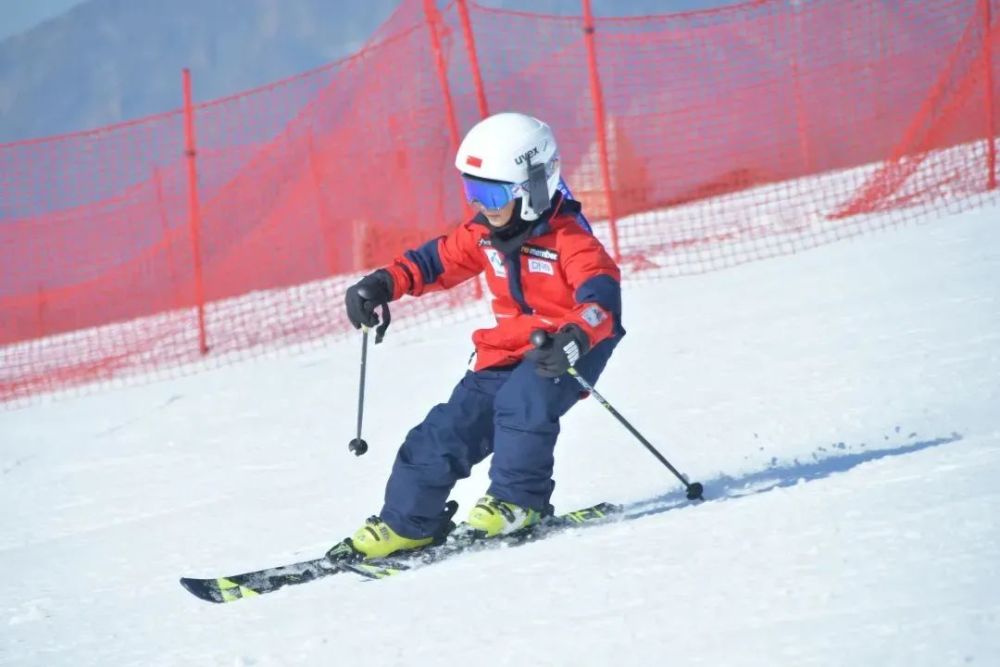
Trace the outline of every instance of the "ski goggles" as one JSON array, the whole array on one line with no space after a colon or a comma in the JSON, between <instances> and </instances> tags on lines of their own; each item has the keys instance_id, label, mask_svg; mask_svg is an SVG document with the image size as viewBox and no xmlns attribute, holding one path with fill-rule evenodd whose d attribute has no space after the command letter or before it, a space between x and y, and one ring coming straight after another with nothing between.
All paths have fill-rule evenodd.
<instances>
[{"instance_id":1,"label":"ski goggles","mask_svg":"<svg viewBox=\"0 0 1000 667\"><path fill-rule=\"evenodd\" d=\"M497 210L502 208L514 199L523 195L523 185L486 180L466 175L462 175L463 186L466 198L469 203L478 204L489 210Z\"/></svg>"}]
</instances>

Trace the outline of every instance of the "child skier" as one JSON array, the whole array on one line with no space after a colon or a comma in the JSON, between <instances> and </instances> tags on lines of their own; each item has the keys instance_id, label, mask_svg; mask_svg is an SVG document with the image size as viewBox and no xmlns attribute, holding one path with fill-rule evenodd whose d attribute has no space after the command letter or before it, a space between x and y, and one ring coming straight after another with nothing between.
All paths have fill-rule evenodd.
<instances>
[{"instance_id":1,"label":"child skier","mask_svg":"<svg viewBox=\"0 0 1000 667\"><path fill-rule=\"evenodd\" d=\"M471 468L492 453L489 488L468 515L468 525L492 537L531 526L552 511L549 501L553 490L553 454L561 417L582 397L580 386L566 374L570 366L594 384L622 336L619 268L592 234L578 204L562 191L557 143L549 125L521 113L501 113L486 118L470 129L455 156L467 199L479 212L474 218L450 232L396 258L393 263L366 276L346 291L347 315L355 328L377 326L375 308L408 294L415 297L434 290L449 289L485 271L497 325L474 332L475 362L445 403L437 405L404 439L387 483L384 507L352 536L330 551L349 548L369 559L430 545L442 532L449 518L443 509L456 480L470 476ZM536 350L529 341L533 329L549 331L552 344Z\"/></svg>"}]
</instances>

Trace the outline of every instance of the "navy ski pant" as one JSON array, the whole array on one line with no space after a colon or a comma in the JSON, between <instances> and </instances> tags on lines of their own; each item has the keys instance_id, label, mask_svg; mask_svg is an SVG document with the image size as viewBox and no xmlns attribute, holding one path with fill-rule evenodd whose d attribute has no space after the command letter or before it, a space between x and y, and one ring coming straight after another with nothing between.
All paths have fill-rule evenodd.
<instances>
[{"instance_id":1,"label":"navy ski pant","mask_svg":"<svg viewBox=\"0 0 1000 667\"><path fill-rule=\"evenodd\" d=\"M386 489L381 518L400 535L417 538L433 535L440 527L443 508L456 481L468 477L472 467L492 453L489 494L501 500L542 511L547 508L553 489L553 451L560 428L559 419L583 396L581 386L568 373L556 379L539 377L532 362L525 361L512 368L467 372L446 403L436 405L422 422L409 432L397 455ZM591 383L595 383L619 340L614 338L601 342L575 365L579 373Z\"/></svg>"}]
</instances>

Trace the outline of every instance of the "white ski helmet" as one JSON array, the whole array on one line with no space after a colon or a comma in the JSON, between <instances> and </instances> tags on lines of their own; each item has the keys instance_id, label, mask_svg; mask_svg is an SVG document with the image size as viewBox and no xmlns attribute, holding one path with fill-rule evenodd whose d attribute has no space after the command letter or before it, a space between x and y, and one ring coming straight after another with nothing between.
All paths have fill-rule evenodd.
<instances>
[{"instance_id":1,"label":"white ski helmet","mask_svg":"<svg viewBox=\"0 0 1000 667\"><path fill-rule=\"evenodd\" d=\"M525 220L534 220L547 210L560 182L559 154L555 138L550 127L538 119L522 113L504 112L487 117L471 128L461 143L456 156L455 165L463 175L466 195L469 201L478 201L488 208L500 208L514 198L521 197L520 217Z\"/></svg>"}]
</instances>

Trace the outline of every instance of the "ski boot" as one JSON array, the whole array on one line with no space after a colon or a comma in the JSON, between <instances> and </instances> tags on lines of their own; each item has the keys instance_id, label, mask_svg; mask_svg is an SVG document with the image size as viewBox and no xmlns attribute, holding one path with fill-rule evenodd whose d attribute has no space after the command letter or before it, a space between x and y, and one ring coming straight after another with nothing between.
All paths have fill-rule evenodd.
<instances>
[{"instance_id":1,"label":"ski boot","mask_svg":"<svg viewBox=\"0 0 1000 667\"><path fill-rule=\"evenodd\" d=\"M486 537L493 537L499 535L505 535L531 527L539 523L542 518L542 513L537 510L522 507L512 503L499 500L489 495L484 495L477 503L471 511L466 523L470 528L485 533Z\"/></svg>"},{"instance_id":2,"label":"ski boot","mask_svg":"<svg viewBox=\"0 0 1000 667\"><path fill-rule=\"evenodd\" d=\"M456 502L449 500L442 514L442 528L438 534L423 538L410 538L399 535L378 516L372 516L352 536L335 545L326 553L329 560L365 560L376 559L411 551L442 542L455 525L451 520L458 506Z\"/></svg>"}]
</instances>

